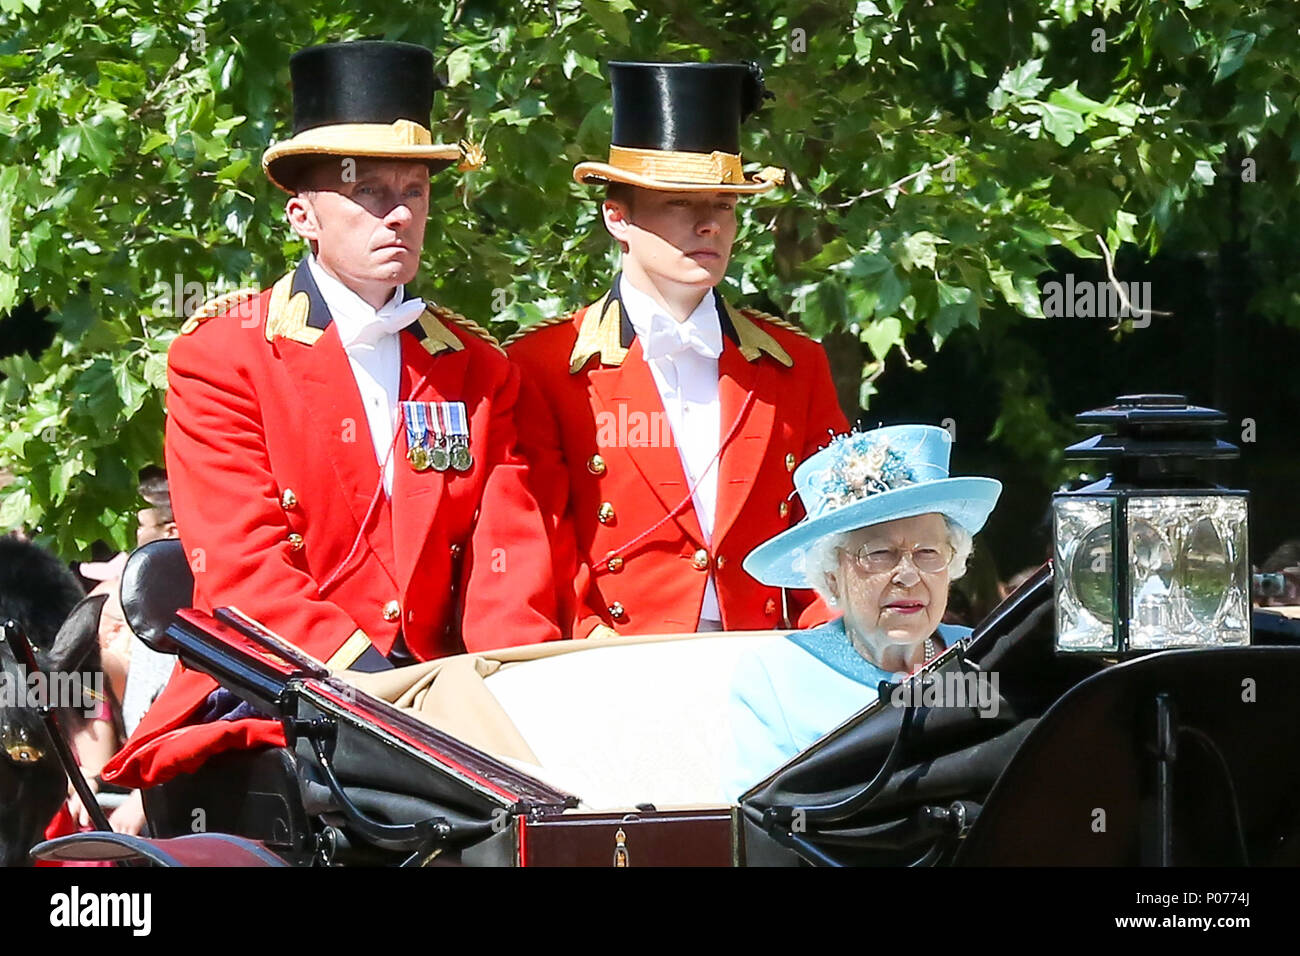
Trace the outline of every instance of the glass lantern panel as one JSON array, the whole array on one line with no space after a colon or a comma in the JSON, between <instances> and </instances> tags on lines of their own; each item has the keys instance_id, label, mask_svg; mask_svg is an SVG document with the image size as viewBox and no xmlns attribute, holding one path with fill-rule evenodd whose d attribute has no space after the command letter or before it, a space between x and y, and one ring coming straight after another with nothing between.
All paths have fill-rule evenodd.
<instances>
[{"instance_id":1,"label":"glass lantern panel","mask_svg":"<svg viewBox=\"0 0 1300 956\"><path fill-rule=\"evenodd\" d=\"M1248 644L1250 636L1249 593L1249 569L1247 561L1247 506L1245 497L1229 495L1135 497L1128 500L1127 515L1129 538L1129 648L1135 650Z\"/></svg>"},{"instance_id":2,"label":"glass lantern panel","mask_svg":"<svg viewBox=\"0 0 1300 956\"><path fill-rule=\"evenodd\" d=\"M1054 525L1056 620L1056 646L1059 651L1117 651L1118 644L1114 622L1115 607L1113 537L1115 502L1113 498L1095 498L1061 495L1053 499Z\"/></svg>"}]
</instances>

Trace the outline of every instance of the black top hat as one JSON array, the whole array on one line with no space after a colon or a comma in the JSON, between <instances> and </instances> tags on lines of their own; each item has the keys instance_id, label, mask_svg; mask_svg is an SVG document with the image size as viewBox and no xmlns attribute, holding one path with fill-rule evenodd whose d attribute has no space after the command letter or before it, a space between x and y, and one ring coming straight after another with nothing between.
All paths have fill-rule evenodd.
<instances>
[{"instance_id":1,"label":"black top hat","mask_svg":"<svg viewBox=\"0 0 1300 956\"><path fill-rule=\"evenodd\" d=\"M267 149L262 166L273 182L289 190L297 166L320 156L361 157L424 160L436 171L459 159L463 170L482 165L482 151L467 144L452 145L434 144L430 126L434 92L442 87L434 74L434 55L425 47L407 43L367 40L313 46L296 52L289 61L293 93L294 136Z\"/></svg>"},{"instance_id":2,"label":"black top hat","mask_svg":"<svg viewBox=\"0 0 1300 956\"><path fill-rule=\"evenodd\" d=\"M751 180L743 174L740 155L740 124L756 110L767 94L757 64L725 63L659 63L613 62L609 64L613 95L613 125L609 163L585 162L575 167L574 178L583 183L622 182L659 190L692 191L704 189L748 193L766 192L783 179L783 171L768 167Z\"/></svg>"}]
</instances>

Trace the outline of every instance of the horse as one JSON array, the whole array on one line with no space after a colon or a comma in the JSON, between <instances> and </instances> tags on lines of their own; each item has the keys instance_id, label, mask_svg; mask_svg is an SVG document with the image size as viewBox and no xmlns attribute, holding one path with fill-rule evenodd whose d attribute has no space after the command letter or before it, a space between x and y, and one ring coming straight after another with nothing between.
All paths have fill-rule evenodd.
<instances>
[{"instance_id":1,"label":"horse","mask_svg":"<svg viewBox=\"0 0 1300 956\"><path fill-rule=\"evenodd\" d=\"M83 599L79 581L61 561L37 545L11 537L0 538L0 624L13 620L31 642L42 676L30 675L0 641L0 866L26 865L29 849L39 841L67 793L67 781L36 705L42 702L36 688L45 687L45 698L60 682L47 680L51 675L92 674L99 669L98 622L105 595ZM49 700L51 704L65 706L73 702Z\"/></svg>"}]
</instances>

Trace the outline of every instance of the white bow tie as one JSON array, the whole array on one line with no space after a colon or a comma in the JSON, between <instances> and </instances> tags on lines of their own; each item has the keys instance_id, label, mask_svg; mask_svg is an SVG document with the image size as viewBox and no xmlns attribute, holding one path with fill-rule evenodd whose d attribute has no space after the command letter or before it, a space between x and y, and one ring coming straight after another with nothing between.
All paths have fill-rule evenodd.
<instances>
[{"instance_id":1,"label":"white bow tie","mask_svg":"<svg viewBox=\"0 0 1300 956\"><path fill-rule=\"evenodd\" d=\"M374 344L380 341L384 335L398 333L415 322L425 310L425 302L419 298L405 300L396 306L386 305L363 322L352 334L342 341L344 348L359 344Z\"/></svg>"},{"instance_id":2,"label":"white bow tie","mask_svg":"<svg viewBox=\"0 0 1300 956\"><path fill-rule=\"evenodd\" d=\"M706 358L716 359L720 357L723 347L720 325L716 321L704 329L691 320L679 322L656 311L652 319L648 333L643 342L643 353L647 360L673 356L688 351L693 351Z\"/></svg>"}]
</instances>

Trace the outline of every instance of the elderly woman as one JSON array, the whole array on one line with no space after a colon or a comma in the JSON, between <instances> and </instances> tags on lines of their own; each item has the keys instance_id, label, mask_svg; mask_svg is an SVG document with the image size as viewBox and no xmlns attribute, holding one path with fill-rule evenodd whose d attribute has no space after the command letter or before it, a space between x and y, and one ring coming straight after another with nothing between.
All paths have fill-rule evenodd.
<instances>
[{"instance_id":1,"label":"elderly woman","mask_svg":"<svg viewBox=\"0 0 1300 956\"><path fill-rule=\"evenodd\" d=\"M942 624L950 583L964 573L974 534L982 528L1002 489L999 482L985 477L948 477L950 441L947 431L933 426L902 425L842 436L803 463L793 477L808 517L758 547L745 559L744 568L764 584L815 589L843 615L821 627L766 639L739 660L733 680L731 713L735 748L724 774L729 795L734 798L876 699L878 684L914 670L969 633L969 629Z\"/></svg>"}]
</instances>

